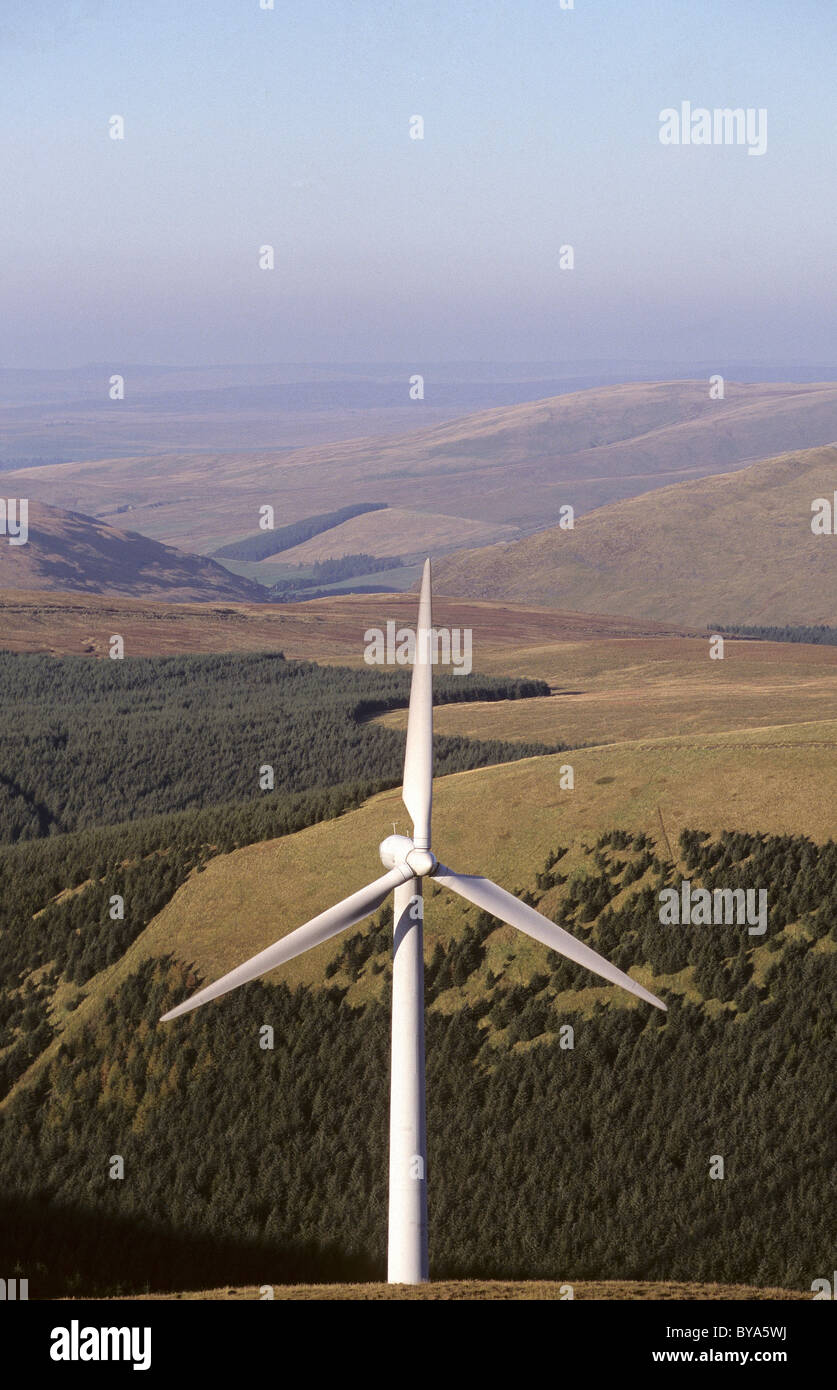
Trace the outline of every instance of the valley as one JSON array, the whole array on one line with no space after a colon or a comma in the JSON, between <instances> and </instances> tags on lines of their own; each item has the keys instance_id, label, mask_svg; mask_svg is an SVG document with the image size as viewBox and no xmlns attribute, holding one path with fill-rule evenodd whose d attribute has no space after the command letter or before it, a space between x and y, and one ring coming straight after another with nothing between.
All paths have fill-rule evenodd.
<instances>
[{"instance_id":1,"label":"valley","mask_svg":"<svg viewBox=\"0 0 837 1390\"><path fill-rule=\"evenodd\" d=\"M559 1298L564 1271L582 1299L805 1298L822 1262L827 1218L814 1198L830 1160L824 1128L834 1013L837 763L837 645L812 639L829 620L833 572L826 537L813 534L806 493L825 494L837 449L825 446L751 463L762 431L828 432L832 388L754 388L733 392L722 435L691 384L614 388L496 410L393 440L352 441L284 454L282 483L314 477L279 518L276 540L254 529L278 455L235 461L180 455L162 488L170 458L90 461L6 476L50 489L50 504L31 501L31 540L0 555L0 673L5 717L0 749L0 949L0 1258L36 1269L37 1297L79 1294L249 1300L270 1267L278 1299L381 1298L392 923L385 910L198 1015L160 1026L160 1013L378 874L378 841L410 829L399 789L410 673L392 662L395 634L416 621L412 592L337 593L270 603L266 586L344 559L348 581L410 584L419 543L438 554L434 622L468 661L436 672L434 846L458 872L486 872L667 1000L662 1022L637 1001L426 880L425 963L434 1283L420 1296L477 1299ZM683 880L710 892L734 883L758 907L758 933L738 924L664 926L659 906ZM448 495L451 509L424 513L404 490L416 465ZM573 531L548 527L578 464L587 477ZM705 1198L705 1160L725 1134L731 1168L715 1206ZM722 661L710 657L712 622L812 640L725 636ZM775 1176L792 1172L800 1124L810 1153L804 1189ZM90 499L104 486L95 515L63 511L65 485ZM511 489L543 504L507 520ZM124 1158L124 1182L106 1178L113 1152ZM109 660L114 632L124 639L124 661ZM755 1186L771 1232L751 1214ZM356 574L393 556L407 564ZM369 664L371 633L386 659ZM184 551L153 539L176 532ZM260 1163L266 1134L276 1161Z\"/></svg>"},{"instance_id":2,"label":"valley","mask_svg":"<svg viewBox=\"0 0 837 1390\"><path fill-rule=\"evenodd\" d=\"M832 383L728 384L724 400L711 400L707 381L666 382L607 386L483 411L390 437L371 436L285 450L183 451L97 458L6 472L3 485L10 495L24 495L136 529L154 540L205 553L257 530L261 506L273 505L278 525L371 497L427 517L428 537L448 535L455 518L465 520L463 543L473 536L474 524L530 532L557 522L561 505L572 504L576 515L677 482L726 472L785 450L827 445L837 438L837 387ZM407 530L394 554L414 554L418 545Z\"/></svg>"}]
</instances>

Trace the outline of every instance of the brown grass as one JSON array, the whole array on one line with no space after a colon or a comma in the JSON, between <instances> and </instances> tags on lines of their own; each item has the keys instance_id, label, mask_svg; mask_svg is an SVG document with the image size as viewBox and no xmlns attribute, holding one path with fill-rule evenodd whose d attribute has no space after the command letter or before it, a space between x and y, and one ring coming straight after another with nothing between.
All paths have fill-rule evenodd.
<instances>
[{"instance_id":1,"label":"brown grass","mask_svg":"<svg viewBox=\"0 0 837 1390\"><path fill-rule=\"evenodd\" d=\"M380 1284L271 1285L275 1301L393 1301L413 1300L428 1301L478 1301L563 1300L567 1298L567 1283L540 1281L440 1281L417 1286ZM740 1285L623 1281L589 1282L581 1281L570 1284L576 1301L651 1301L802 1300L811 1298L810 1292L777 1288L762 1288ZM244 1286L208 1290L132 1296L144 1301L257 1301L264 1297L263 1286Z\"/></svg>"},{"instance_id":2,"label":"brown grass","mask_svg":"<svg viewBox=\"0 0 837 1390\"><path fill-rule=\"evenodd\" d=\"M718 731L808 722L831 717L837 710L837 647L785 643L727 642L723 661L710 661L708 638L606 638L597 642L556 643L515 648L493 643L474 631L474 661L476 668L489 673L539 676L548 681L554 693L549 698L441 706L433 716L437 733L552 743L611 743L639 738L648 733L686 737ZM380 721L391 727L406 728L406 711L395 711Z\"/></svg>"},{"instance_id":3,"label":"brown grass","mask_svg":"<svg viewBox=\"0 0 837 1390\"><path fill-rule=\"evenodd\" d=\"M287 657L332 664L363 665L364 633L370 626L383 627L390 618L399 625L415 624L416 597L408 594L338 596L301 604L274 605L225 602L201 603L164 603L148 599L0 589L0 646L6 650L107 656L109 636L116 631L125 637L126 654L147 656L198 653L282 650ZM621 635L650 636L689 632L689 628L607 616L558 612L525 606L439 598L433 606L438 625L473 629L478 634L480 669L516 670L517 656L550 648L556 642L597 640ZM552 654L548 660L554 665L560 660Z\"/></svg>"},{"instance_id":4,"label":"brown grass","mask_svg":"<svg viewBox=\"0 0 837 1390\"><path fill-rule=\"evenodd\" d=\"M703 627L709 623L832 623L837 605L837 570L834 537L811 533L812 499L833 496L837 445L772 456L738 471L699 478L612 503L579 518L573 531L550 528L522 540L442 558L436 572L436 591L479 598L529 602L592 611L617 611L664 620L676 619ZM833 419L830 438L837 436L837 418Z\"/></svg>"}]
</instances>

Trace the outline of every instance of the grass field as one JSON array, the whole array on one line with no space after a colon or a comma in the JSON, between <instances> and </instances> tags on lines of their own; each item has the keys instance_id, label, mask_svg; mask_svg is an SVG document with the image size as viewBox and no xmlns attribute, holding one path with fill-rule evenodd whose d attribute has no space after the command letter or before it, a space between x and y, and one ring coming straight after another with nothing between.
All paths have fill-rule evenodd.
<instances>
[{"instance_id":1,"label":"grass field","mask_svg":"<svg viewBox=\"0 0 837 1390\"><path fill-rule=\"evenodd\" d=\"M727 640L723 660L710 660L708 638L614 638L591 642L556 642L515 648L477 639L475 632L475 667L486 672L536 676L547 681L553 692L550 698L490 704L450 705L434 713L436 732L476 737L578 743L620 742L648 735L692 735L732 729L805 722L832 717L837 711L837 647ZM381 720L392 728L406 728L406 711L395 711Z\"/></svg>"},{"instance_id":2,"label":"grass field","mask_svg":"<svg viewBox=\"0 0 837 1390\"><path fill-rule=\"evenodd\" d=\"M417 1286L393 1285L382 1283L271 1286L275 1301L397 1301L408 1300L431 1301L514 1301L529 1300L569 1301L566 1282L440 1281ZM810 1293L780 1288L758 1288L742 1285L635 1282L628 1281L596 1282L580 1281L571 1285L575 1301L653 1301L800 1300L812 1298ZM268 1286L245 1286L186 1292L136 1296L142 1301L255 1301L270 1298L264 1291Z\"/></svg>"},{"instance_id":3,"label":"grass field","mask_svg":"<svg viewBox=\"0 0 837 1390\"><path fill-rule=\"evenodd\" d=\"M17 590L0 591L0 645L4 650L107 656L110 634L117 632L124 636L126 655L141 656L282 650L288 658L313 660L323 664L362 665L365 629L394 620L399 626L415 624L416 595L388 593L330 597L305 603L273 605L225 602L165 604L154 600ZM497 658L513 669L518 656L548 652L553 643L599 640L619 636L645 637L689 633L682 626L605 616L559 612L516 605L439 598L433 602L436 625L473 630L475 669L487 669L486 663Z\"/></svg>"}]
</instances>

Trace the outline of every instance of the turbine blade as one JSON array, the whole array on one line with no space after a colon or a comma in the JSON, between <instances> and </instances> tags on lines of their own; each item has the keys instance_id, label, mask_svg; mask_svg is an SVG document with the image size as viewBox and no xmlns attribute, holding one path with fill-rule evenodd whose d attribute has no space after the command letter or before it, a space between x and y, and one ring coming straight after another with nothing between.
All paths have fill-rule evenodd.
<instances>
[{"instance_id":1,"label":"turbine blade","mask_svg":"<svg viewBox=\"0 0 837 1390\"><path fill-rule=\"evenodd\" d=\"M431 638L432 622L431 599L431 563L428 557L424 566L417 621L415 658L412 677L408 721L402 799L413 823L413 840L418 849L429 849L431 842L431 817L433 766L432 665Z\"/></svg>"},{"instance_id":2,"label":"turbine blade","mask_svg":"<svg viewBox=\"0 0 837 1390\"><path fill-rule=\"evenodd\" d=\"M263 975L275 967L288 961L362 920L381 905L395 887L412 876L406 865L404 869L397 867L281 939L162 1016L161 1021L169 1021Z\"/></svg>"},{"instance_id":3,"label":"turbine blade","mask_svg":"<svg viewBox=\"0 0 837 1390\"><path fill-rule=\"evenodd\" d=\"M587 945L488 879L480 876L458 875L441 864L433 875L433 880L450 889L485 911L541 942L553 950L625 989L649 1003L663 1010L667 1007L662 1001Z\"/></svg>"}]
</instances>

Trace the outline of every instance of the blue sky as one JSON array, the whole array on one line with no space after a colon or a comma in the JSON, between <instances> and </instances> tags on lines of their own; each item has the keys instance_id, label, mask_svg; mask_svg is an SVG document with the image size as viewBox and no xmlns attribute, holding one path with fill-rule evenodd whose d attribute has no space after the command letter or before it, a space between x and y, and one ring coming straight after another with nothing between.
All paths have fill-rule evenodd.
<instances>
[{"instance_id":1,"label":"blue sky","mask_svg":"<svg viewBox=\"0 0 837 1390\"><path fill-rule=\"evenodd\" d=\"M567 11L555 0L276 0L272 12L253 0L4 1L0 23L0 105L4 130L0 167L0 365L57 366L96 362L212 363L291 361L565 360L620 357L690 359L833 357L837 164L834 98L837 8L823 0L579 0ZM659 142L659 111L688 99L693 105L767 108L769 145L763 158L736 147L665 148ZM258 270L258 248L275 246L276 270ZM409 139L409 118L418 113L426 122L423 142ZM575 270L557 268L562 244L574 246ZM108 119L124 116L125 141L109 139Z\"/></svg>"}]
</instances>

